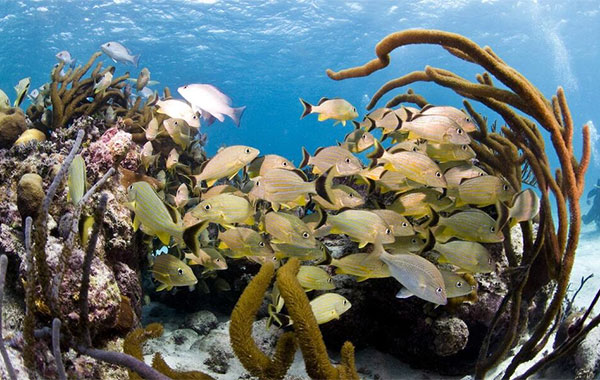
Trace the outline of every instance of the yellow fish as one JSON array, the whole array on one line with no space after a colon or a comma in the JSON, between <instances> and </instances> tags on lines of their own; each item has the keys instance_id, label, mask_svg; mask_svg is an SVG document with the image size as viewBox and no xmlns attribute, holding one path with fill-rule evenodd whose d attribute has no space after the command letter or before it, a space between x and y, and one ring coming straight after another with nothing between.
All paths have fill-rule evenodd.
<instances>
[{"instance_id":1,"label":"yellow fish","mask_svg":"<svg viewBox=\"0 0 600 380\"><path fill-rule=\"evenodd\" d=\"M102 77L94 86L94 94L102 93L103 96L106 90L110 85L113 79L113 75L112 71L108 70Z\"/></svg>"},{"instance_id":2,"label":"yellow fish","mask_svg":"<svg viewBox=\"0 0 600 380\"><path fill-rule=\"evenodd\" d=\"M430 210L442 211L452 206L452 201L441 193L435 190L426 188L419 188L404 193L397 196L389 208L405 216L411 216L417 218L421 218L430 214Z\"/></svg>"},{"instance_id":3,"label":"yellow fish","mask_svg":"<svg viewBox=\"0 0 600 380\"><path fill-rule=\"evenodd\" d=\"M144 226L144 232L149 234L158 236L162 243L166 245L170 244L170 237L172 236L178 241L182 241L184 229L182 223L174 221L172 216L167 207L148 183L143 181L136 182L129 186L128 191L128 205L135 214L133 225L135 231L142 225Z\"/></svg>"},{"instance_id":4,"label":"yellow fish","mask_svg":"<svg viewBox=\"0 0 600 380\"><path fill-rule=\"evenodd\" d=\"M314 260L320 262L325 261L327 254L327 250L326 246L321 243L317 241L316 247L302 247L291 244L281 243L272 243L271 245L274 251L275 251L275 255L278 259L282 259L288 257L295 257L302 261L309 261Z\"/></svg>"},{"instance_id":5,"label":"yellow fish","mask_svg":"<svg viewBox=\"0 0 600 380\"><path fill-rule=\"evenodd\" d=\"M237 145L233 146L227 147L219 151L213 158L209 160L202 166L200 174L194 176L198 185L202 180L206 181L208 187L212 186L216 181L224 177L233 178L237 173L241 169L255 159L259 155L259 150L246 146Z\"/></svg>"},{"instance_id":6,"label":"yellow fish","mask_svg":"<svg viewBox=\"0 0 600 380\"><path fill-rule=\"evenodd\" d=\"M471 118L462 111L456 108L449 106L439 106L427 105L421 109L419 113L421 115L430 115L443 116L447 117L451 119L459 125L464 131L468 133L477 131L477 127Z\"/></svg>"},{"instance_id":7,"label":"yellow fish","mask_svg":"<svg viewBox=\"0 0 600 380\"><path fill-rule=\"evenodd\" d=\"M419 115L406 122L402 123L401 130L409 132L408 139L413 139L420 138L428 140L430 142L445 144L456 144L460 145L469 144L471 140L467 133L462 128L462 127L453 120L445 116L429 115Z\"/></svg>"},{"instance_id":8,"label":"yellow fish","mask_svg":"<svg viewBox=\"0 0 600 380\"><path fill-rule=\"evenodd\" d=\"M153 117L146 127L145 132L146 140L151 141L155 140L157 136L159 136L160 133L158 120L154 117Z\"/></svg>"},{"instance_id":9,"label":"yellow fish","mask_svg":"<svg viewBox=\"0 0 600 380\"><path fill-rule=\"evenodd\" d=\"M86 173L86 167L85 162L80 154L77 154L74 158L69 168L68 173L68 178L67 182L68 190L68 200L72 202L75 205L77 205L83 196L85 192L87 180Z\"/></svg>"},{"instance_id":10,"label":"yellow fish","mask_svg":"<svg viewBox=\"0 0 600 380\"><path fill-rule=\"evenodd\" d=\"M161 291L165 289L170 290L176 286L190 286L195 285L198 281L191 268L182 261L171 255L167 254L163 254L155 258L152 272L154 279L161 283L160 284L155 291Z\"/></svg>"},{"instance_id":11,"label":"yellow fish","mask_svg":"<svg viewBox=\"0 0 600 380\"><path fill-rule=\"evenodd\" d=\"M316 174L323 174L331 168L335 167L335 176L348 176L358 174L362 169L362 164L358 158L353 155L350 151L342 147L336 146L329 146L331 147L319 148L315 151L315 155L312 156L302 147L303 160L299 167L301 168L307 165L313 165L312 173Z\"/></svg>"},{"instance_id":12,"label":"yellow fish","mask_svg":"<svg viewBox=\"0 0 600 380\"><path fill-rule=\"evenodd\" d=\"M201 202L188 212L200 221L207 221L220 224L226 226L231 226L235 223L244 223L250 225L254 225L254 210L249 202L246 198L237 196L229 193L223 193Z\"/></svg>"},{"instance_id":13,"label":"yellow fish","mask_svg":"<svg viewBox=\"0 0 600 380\"><path fill-rule=\"evenodd\" d=\"M489 252L484 246L479 243L471 241L454 240L444 243L436 242L433 249L442 255L438 258L438 263L448 263L456 266L467 272L474 273L491 273L494 269L494 264Z\"/></svg>"},{"instance_id":14,"label":"yellow fish","mask_svg":"<svg viewBox=\"0 0 600 380\"><path fill-rule=\"evenodd\" d=\"M371 211L363 210L346 210L336 215L331 215L327 217L327 225L331 226L330 232L334 234L346 234L350 239L359 243L359 249L365 246L369 243L373 243L379 238L383 244L389 244L394 242L394 237L390 226L378 215Z\"/></svg>"},{"instance_id":15,"label":"yellow fish","mask_svg":"<svg viewBox=\"0 0 600 380\"><path fill-rule=\"evenodd\" d=\"M136 84L136 89L138 92L142 90L148 83L150 79L150 73L149 71L145 66L140 72L137 79Z\"/></svg>"},{"instance_id":16,"label":"yellow fish","mask_svg":"<svg viewBox=\"0 0 600 380\"><path fill-rule=\"evenodd\" d=\"M373 278L386 278L391 276L388 266L376 257L374 257L368 253L356 253L345 256L340 259L332 259L331 265L336 267L336 274L345 274L355 276L357 277L356 281L361 282Z\"/></svg>"},{"instance_id":17,"label":"yellow fish","mask_svg":"<svg viewBox=\"0 0 600 380\"><path fill-rule=\"evenodd\" d=\"M173 141L178 145L184 150L191 144L190 128L184 119L168 118L163 123L165 129Z\"/></svg>"},{"instance_id":18,"label":"yellow fish","mask_svg":"<svg viewBox=\"0 0 600 380\"><path fill-rule=\"evenodd\" d=\"M481 207L494 204L498 201L506 203L512 200L515 193L515 191L506 179L490 175L485 175L463 180L458 187L458 196L454 206L458 208L468 204L475 205Z\"/></svg>"},{"instance_id":19,"label":"yellow fish","mask_svg":"<svg viewBox=\"0 0 600 380\"><path fill-rule=\"evenodd\" d=\"M32 78L28 77L20 80L16 86L14 88L16 92L16 98L13 105L15 107L19 107L22 102L27 94L30 86L31 79Z\"/></svg>"},{"instance_id":20,"label":"yellow fish","mask_svg":"<svg viewBox=\"0 0 600 380\"><path fill-rule=\"evenodd\" d=\"M448 189L453 189L457 188L464 179L469 179L474 177L488 175L483 169L469 163L465 163L457 166L452 167L448 169L444 172L444 176L446 180L448 185Z\"/></svg>"},{"instance_id":21,"label":"yellow fish","mask_svg":"<svg viewBox=\"0 0 600 380\"><path fill-rule=\"evenodd\" d=\"M153 155L153 146L151 142L152 141L147 141L142 148L142 149L140 157L141 162L147 172L150 165L155 165L157 160L159 156L159 154Z\"/></svg>"},{"instance_id":22,"label":"yellow fish","mask_svg":"<svg viewBox=\"0 0 600 380\"><path fill-rule=\"evenodd\" d=\"M317 297L310 301L310 306L318 324L322 324L330 321L334 319L339 319L341 315L351 308L351 303L344 297L335 293L326 293Z\"/></svg>"},{"instance_id":23,"label":"yellow fish","mask_svg":"<svg viewBox=\"0 0 600 380\"><path fill-rule=\"evenodd\" d=\"M365 130L358 128L346 135L342 144L339 145L344 148L345 148L354 153L359 153L364 151L368 149L374 145L375 138L371 133Z\"/></svg>"},{"instance_id":24,"label":"yellow fish","mask_svg":"<svg viewBox=\"0 0 600 380\"><path fill-rule=\"evenodd\" d=\"M317 243L311 229L300 219L296 216L282 212L269 212L264 216L263 225L265 231L271 235L271 242L277 244L288 244L300 247L311 248L317 247Z\"/></svg>"},{"instance_id":25,"label":"yellow fish","mask_svg":"<svg viewBox=\"0 0 600 380\"><path fill-rule=\"evenodd\" d=\"M434 233L437 241L446 242L453 237L463 240L485 243L491 243L502 242L504 238L502 231L498 229L497 221L486 213L478 209L470 209L458 212L448 217L440 217L438 225L432 229Z\"/></svg>"},{"instance_id":26,"label":"yellow fish","mask_svg":"<svg viewBox=\"0 0 600 380\"><path fill-rule=\"evenodd\" d=\"M374 209L370 211L376 214L382 218L390 227L392 231L393 236L411 236L415 234L413 227L406 217L400 214L395 211L387 209Z\"/></svg>"},{"instance_id":27,"label":"yellow fish","mask_svg":"<svg viewBox=\"0 0 600 380\"><path fill-rule=\"evenodd\" d=\"M445 270L440 269L444 282L447 294L447 298L452 298L461 297L470 294L475 291L477 291L477 285L472 285L463 277L456 273Z\"/></svg>"},{"instance_id":28,"label":"yellow fish","mask_svg":"<svg viewBox=\"0 0 600 380\"><path fill-rule=\"evenodd\" d=\"M173 170L179 162L179 153L176 148L173 148L169 153L168 158L167 156L166 166L167 170Z\"/></svg>"},{"instance_id":29,"label":"yellow fish","mask_svg":"<svg viewBox=\"0 0 600 380\"><path fill-rule=\"evenodd\" d=\"M188 265L201 265L205 267L205 271L226 270L228 267L225 259L217 249L209 247L198 248L195 253L186 253L185 258L189 260Z\"/></svg>"},{"instance_id":30,"label":"yellow fish","mask_svg":"<svg viewBox=\"0 0 600 380\"><path fill-rule=\"evenodd\" d=\"M326 191L329 195L330 201L325 200L324 198L318 195L313 196L312 199L322 207L329 210L339 210L343 208L355 208L365 204L365 199L355 190L349 186L338 184L340 185L333 185Z\"/></svg>"},{"instance_id":31,"label":"yellow fish","mask_svg":"<svg viewBox=\"0 0 600 380\"><path fill-rule=\"evenodd\" d=\"M412 236L402 236L396 237L394 243L390 244L384 244L385 250L393 254L400 253L418 253L424 251L424 247L426 246L427 242L423 239L416 235Z\"/></svg>"},{"instance_id":32,"label":"yellow fish","mask_svg":"<svg viewBox=\"0 0 600 380\"><path fill-rule=\"evenodd\" d=\"M443 163L451 161L466 161L476 157L476 153L469 145L465 144L460 145L456 144L442 144L430 142L425 143L425 151L428 156L439 163Z\"/></svg>"},{"instance_id":33,"label":"yellow fish","mask_svg":"<svg viewBox=\"0 0 600 380\"><path fill-rule=\"evenodd\" d=\"M189 104L185 101L177 99L173 99L169 98L171 99L160 100L155 103L158 108L156 112L168 115L169 117L183 119L187 122L190 127L196 128L200 128L200 121L198 115L194 112Z\"/></svg>"},{"instance_id":34,"label":"yellow fish","mask_svg":"<svg viewBox=\"0 0 600 380\"><path fill-rule=\"evenodd\" d=\"M259 157L258 157L251 162L248 167L248 174L251 179L257 176L262 176L272 169L279 169L292 170L296 169L292 162L284 157L274 154L271 154Z\"/></svg>"},{"instance_id":35,"label":"yellow fish","mask_svg":"<svg viewBox=\"0 0 600 380\"><path fill-rule=\"evenodd\" d=\"M189 189L185 183L181 183L177 190L176 195L174 199L175 206L179 209L181 209L185 207L189 201Z\"/></svg>"},{"instance_id":36,"label":"yellow fish","mask_svg":"<svg viewBox=\"0 0 600 380\"><path fill-rule=\"evenodd\" d=\"M358 115L356 108L347 101L343 99L339 98L330 99L326 98L321 98L316 106L312 105L300 98L300 102L303 104L304 110L300 118L301 119L312 113L319 113L318 120L323 121L329 119L333 119L337 120L334 125L341 122L345 127L346 121L354 119L359 116Z\"/></svg>"},{"instance_id":37,"label":"yellow fish","mask_svg":"<svg viewBox=\"0 0 600 380\"><path fill-rule=\"evenodd\" d=\"M297 278L300 284L307 292L313 290L331 290L336 288L331 277L326 271L320 268L315 266L310 266L304 265L300 267L297 276Z\"/></svg>"},{"instance_id":38,"label":"yellow fish","mask_svg":"<svg viewBox=\"0 0 600 380\"><path fill-rule=\"evenodd\" d=\"M200 197L202 200L206 200L220 194L229 193L238 196L244 196L244 193L235 187L227 184L220 185L214 186L202 193Z\"/></svg>"},{"instance_id":39,"label":"yellow fish","mask_svg":"<svg viewBox=\"0 0 600 380\"><path fill-rule=\"evenodd\" d=\"M219 233L218 237L220 241L218 247L223 250L228 250L231 252L223 251L228 257L237 258L248 256L266 256L274 253L267 240L258 232L252 229L244 227L235 227Z\"/></svg>"}]
</instances>

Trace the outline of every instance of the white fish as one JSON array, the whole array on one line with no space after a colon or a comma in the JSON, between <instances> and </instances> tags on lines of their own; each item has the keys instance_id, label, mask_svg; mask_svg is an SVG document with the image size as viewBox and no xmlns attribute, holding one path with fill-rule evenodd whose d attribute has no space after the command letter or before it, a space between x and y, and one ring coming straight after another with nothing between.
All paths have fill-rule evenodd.
<instances>
[{"instance_id":1,"label":"white fish","mask_svg":"<svg viewBox=\"0 0 600 380\"><path fill-rule=\"evenodd\" d=\"M140 55L132 55L130 51L124 46L120 42L111 41L101 45L101 50L111 58L115 62L125 63L125 64L129 63L137 67Z\"/></svg>"},{"instance_id":2,"label":"white fish","mask_svg":"<svg viewBox=\"0 0 600 380\"><path fill-rule=\"evenodd\" d=\"M189 102L194 110L200 112L205 120L209 120L209 115L223 123L225 116L229 116L238 127L241 117L246 107L244 106L237 108L231 107L232 102L230 98L215 87L209 84L189 84L178 88L178 92Z\"/></svg>"},{"instance_id":3,"label":"white fish","mask_svg":"<svg viewBox=\"0 0 600 380\"><path fill-rule=\"evenodd\" d=\"M72 58L71 54L68 51L64 50L65 51L61 51L54 56L60 61L64 62L66 66L71 67L69 68L74 68L76 63L76 59Z\"/></svg>"},{"instance_id":4,"label":"white fish","mask_svg":"<svg viewBox=\"0 0 600 380\"><path fill-rule=\"evenodd\" d=\"M190 127L196 128L200 128L200 122L197 114L192 109L188 103L182 100L176 99L168 99L164 100L159 100L155 105L160 108L156 112L165 114L172 118L183 119L187 122Z\"/></svg>"},{"instance_id":5,"label":"white fish","mask_svg":"<svg viewBox=\"0 0 600 380\"><path fill-rule=\"evenodd\" d=\"M111 71L107 71L103 76L94 86L94 93L96 94L100 92L104 95L105 90L109 87L112 81L113 77L113 75Z\"/></svg>"}]
</instances>

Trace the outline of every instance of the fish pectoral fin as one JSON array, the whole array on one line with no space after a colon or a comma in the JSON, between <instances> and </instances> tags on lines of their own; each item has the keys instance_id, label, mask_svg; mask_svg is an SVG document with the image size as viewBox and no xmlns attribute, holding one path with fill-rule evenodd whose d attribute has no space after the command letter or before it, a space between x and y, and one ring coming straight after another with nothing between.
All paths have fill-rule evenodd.
<instances>
[{"instance_id":1,"label":"fish pectoral fin","mask_svg":"<svg viewBox=\"0 0 600 380\"><path fill-rule=\"evenodd\" d=\"M243 223L248 225L253 226L255 224L255 220L253 215L251 215L243 221Z\"/></svg>"},{"instance_id":2,"label":"fish pectoral fin","mask_svg":"<svg viewBox=\"0 0 600 380\"><path fill-rule=\"evenodd\" d=\"M277 212L278 211L279 211L281 205L277 202L271 202L271 206L273 210Z\"/></svg>"},{"instance_id":3,"label":"fish pectoral fin","mask_svg":"<svg viewBox=\"0 0 600 380\"><path fill-rule=\"evenodd\" d=\"M217 181L217 179L213 179L209 180L206 180L207 187L212 187Z\"/></svg>"},{"instance_id":4,"label":"fish pectoral fin","mask_svg":"<svg viewBox=\"0 0 600 380\"><path fill-rule=\"evenodd\" d=\"M217 248L222 250L227 249L229 248L225 242L221 241L218 245Z\"/></svg>"},{"instance_id":5,"label":"fish pectoral fin","mask_svg":"<svg viewBox=\"0 0 600 380\"><path fill-rule=\"evenodd\" d=\"M343 126L346 126L346 120L342 120L341 122Z\"/></svg>"},{"instance_id":6,"label":"fish pectoral fin","mask_svg":"<svg viewBox=\"0 0 600 380\"><path fill-rule=\"evenodd\" d=\"M134 232L136 232L140 226L141 223L137 215L134 217L133 224L133 228Z\"/></svg>"},{"instance_id":7,"label":"fish pectoral fin","mask_svg":"<svg viewBox=\"0 0 600 380\"><path fill-rule=\"evenodd\" d=\"M400 299L408 298L413 296L415 295L406 288L404 287L398 291L396 295L396 298L402 298Z\"/></svg>"},{"instance_id":8,"label":"fish pectoral fin","mask_svg":"<svg viewBox=\"0 0 600 380\"><path fill-rule=\"evenodd\" d=\"M162 283L154 290L157 292L159 292L165 289L169 290L171 289L166 289L169 287L166 284Z\"/></svg>"},{"instance_id":9,"label":"fish pectoral fin","mask_svg":"<svg viewBox=\"0 0 600 380\"><path fill-rule=\"evenodd\" d=\"M169 245L170 241L170 234L164 231L160 231L162 232L156 232L156 235L164 245Z\"/></svg>"},{"instance_id":10,"label":"fish pectoral fin","mask_svg":"<svg viewBox=\"0 0 600 380\"><path fill-rule=\"evenodd\" d=\"M365 276L359 276L361 277L356 277L356 281L358 282L362 282L369 279L369 277Z\"/></svg>"},{"instance_id":11,"label":"fish pectoral fin","mask_svg":"<svg viewBox=\"0 0 600 380\"><path fill-rule=\"evenodd\" d=\"M363 248L370 242L362 241L364 242L359 242L359 248Z\"/></svg>"},{"instance_id":12,"label":"fish pectoral fin","mask_svg":"<svg viewBox=\"0 0 600 380\"><path fill-rule=\"evenodd\" d=\"M318 121L323 121L328 119L329 118L325 115L321 113L321 114L318 115Z\"/></svg>"}]
</instances>

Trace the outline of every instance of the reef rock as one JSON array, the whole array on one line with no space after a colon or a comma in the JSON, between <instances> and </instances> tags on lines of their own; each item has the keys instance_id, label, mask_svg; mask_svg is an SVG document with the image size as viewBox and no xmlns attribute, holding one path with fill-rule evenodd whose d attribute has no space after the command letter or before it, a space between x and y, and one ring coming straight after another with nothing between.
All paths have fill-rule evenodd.
<instances>
[{"instance_id":1,"label":"reef rock","mask_svg":"<svg viewBox=\"0 0 600 380\"><path fill-rule=\"evenodd\" d=\"M45 196L42 177L35 173L25 173L18 182L17 191L17 205L23 221L28 215L35 219L37 216L43 200Z\"/></svg>"},{"instance_id":2,"label":"reef rock","mask_svg":"<svg viewBox=\"0 0 600 380\"><path fill-rule=\"evenodd\" d=\"M195 331L198 335L205 335L209 332L216 327L218 322L216 316L210 311L203 310L187 315L184 322L184 326Z\"/></svg>"},{"instance_id":3,"label":"reef rock","mask_svg":"<svg viewBox=\"0 0 600 380\"><path fill-rule=\"evenodd\" d=\"M433 343L435 353L441 356L448 356L453 355L464 349L468 341L469 331L465 322L458 318L454 317L445 317L439 318L433 323L433 333L435 337Z\"/></svg>"},{"instance_id":4,"label":"reef rock","mask_svg":"<svg viewBox=\"0 0 600 380\"><path fill-rule=\"evenodd\" d=\"M0 148L10 148L12 145L27 128L24 112L20 108L16 107L0 113Z\"/></svg>"}]
</instances>

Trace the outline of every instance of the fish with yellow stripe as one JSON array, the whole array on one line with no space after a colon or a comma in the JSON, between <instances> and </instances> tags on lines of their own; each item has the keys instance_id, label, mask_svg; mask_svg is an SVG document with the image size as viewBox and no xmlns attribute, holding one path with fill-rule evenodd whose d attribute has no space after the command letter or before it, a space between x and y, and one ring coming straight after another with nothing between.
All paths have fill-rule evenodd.
<instances>
[{"instance_id":1,"label":"fish with yellow stripe","mask_svg":"<svg viewBox=\"0 0 600 380\"><path fill-rule=\"evenodd\" d=\"M271 243L276 244L288 244L300 247L313 248L317 246L317 242L311 229L300 219L296 216L282 212L270 212L265 215L261 224L264 230L271 235Z\"/></svg>"},{"instance_id":2,"label":"fish with yellow stripe","mask_svg":"<svg viewBox=\"0 0 600 380\"><path fill-rule=\"evenodd\" d=\"M300 119L312 113L319 113L318 121L323 121L329 119L333 119L337 121L334 124L342 123L345 127L347 121L355 119L358 115L356 108L346 100L339 98L335 98L331 99L323 97L319 101L317 105L312 105L301 98L300 101L304 109Z\"/></svg>"},{"instance_id":3,"label":"fish with yellow stripe","mask_svg":"<svg viewBox=\"0 0 600 380\"><path fill-rule=\"evenodd\" d=\"M223 193L202 201L188 212L199 221L208 221L220 224L226 227L229 227L236 223L242 223L250 225L254 225L254 209L248 200L244 197L237 196L229 193Z\"/></svg>"},{"instance_id":4,"label":"fish with yellow stripe","mask_svg":"<svg viewBox=\"0 0 600 380\"><path fill-rule=\"evenodd\" d=\"M241 227L235 227L219 233L218 237L220 241L218 247L223 250L228 257L237 258L248 256L265 256L274 253L268 242L261 234L251 228Z\"/></svg>"},{"instance_id":5,"label":"fish with yellow stripe","mask_svg":"<svg viewBox=\"0 0 600 380\"><path fill-rule=\"evenodd\" d=\"M314 266L303 265L299 267L299 270L296 276L300 284L307 292L313 290L331 290L336 288L331 277L326 271L321 268Z\"/></svg>"},{"instance_id":6,"label":"fish with yellow stripe","mask_svg":"<svg viewBox=\"0 0 600 380\"><path fill-rule=\"evenodd\" d=\"M362 164L358 158L351 153L348 149L338 146L331 146L327 147L318 148L315 152L314 156L311 156L303 146L302 151L303 158L299 168L309 165L313 166L312 170L313 174L320 174L324 173L331 168L335 167L336 176L348 176L358 174L362 169Z\"/></svg>"},{"instance_id":7,"label":"fish with yellow stripe","mask_svg":"<svg viewBox=\"0 0 600 380\"><path fill-rule=\"evenodd\" d=\"M368 253L355 253L343 257L339 259L332 259L330 266L331 265L336 267L336 274L345 274L355 276L357 281L360 282L373 278L386 278L391 276L388 266L376 257L374 257Z\"/></svg>"},{"instance_id":8,"label":"fish with yellow stripe","mask_svg":"<svg viewBox=\"0 0 600 380\"><path fill-rule=\"evenodd\" d=\"M188 253L185 254L185 258L189 260L187 265L201 265L205 267L205 272L217 270L226 270L228 267L225 259L221 253L217 249L210 247L201 247L196 250L196 252Z\"/></svg>"},{"instance_id":9,"label":"fish with yellow stripe","mask_svg":"<svg viewBox=\"0 0 600 380\"><path fill-rule=\"evenodd\" d=\"M163 244L169 245L171 235L177 241L182 241L184 230L183 223L174 219L172 214L148 182L140 181L130 185L128 189L128 206L135 214L133 225L135 231L142 226L145 233L157 236Z\"/></svg>"},{"instance_id":10,"label":"fish with yellow stripe","mask_svg":"<svg viewBox=\"0 0 600 380\"><path fill-rule=\"evenodd\" d=\"M259 150L248 146L239 145L235 145L222 149L212 158L203 164L200 174L194 175L198 187L201 181L206 181L207 186L210 187L218 180L225 177L232 179L239 171L256 158L260 154Z\"/></svg>"},{"instance_id":11,"label":"fish with yellow stripe","mask_svg":"<svg viewBox=\"0 0 600 380\"><path fill-rule=\"evenodd\" d=\"M494 243L503 241L504 237L499 227L499 223L489 215L483 211L478 209L470 209L457 212L447 217L439 217L439 221L436 226L432 228L436 241L446 242L453 237L463 240L485 243Z\"/></svg>"},{"instance_id":12,"label":"fish with yellow stripe","mask_svg":"<svg viewBox=\"0 0 600 380\"><path fill-rule=\"evenodd\" d=\"M464 131L468 133L477 131L477 127L472 118L467 115L462 111L454 107L448 106L435 106L428 104L420 110L419 115L423 116L428 115L443 116L451 119L461 127Z\"/></svg>"},{"instance_id":13,"label":"fish with yellow stripe","mask_svg":"<svg viewBox=\"0 0 600 380\"><path fill-rule=\"evenodd\" d=\"M402 124L401 130L408 133L408 139L415 139L420 138L428 140L430 142L445 144L456 144L461 145L470 143L471 139L461 126L448 117L435 115L419 115Z\"/></svg>"},{"instance_id":14,"label":"fish with yellow stripe","mask_svg":"<svg viewBox=\"0 0 600 380\"><path fill-rule=\"evenodd\" d=\"M296 169L292 162L284 157L274 154L269 154L267 155L258 157L253 160L248 166L247 172L250 178L253 178L257 176L263 176L268 172L273 169L279 169L292 170Z\"/></svg>"},{"instance_id":15,"label":"fish with yellow stripe","mask_svg":"<svg viewBox=\"0 0 600 380\"><path fill-rule=\"evenodd\" d=\"M164 254L156 257L151 271L155 280L161 283L160 284L155 291L170 290L174 287L181 286L194 286L198 281L191 268L186 264L172 255L168 254Z\"/></svg>"},{"instance_id":16,"label":"fish with yellow stripe","mask_svg":"<svg viewBox=\"0 0 600 380\"><path fill-rule=\"evenodd\" d=\"M394 237L390 226L378 215L372 211L364 210L346 210L336 215L331 215L327 217L327 225L331 227L330 233L337 234L346 234L350 239L359 243L359 249L365 246L369 243L373 243L379 238L383 244L389 244L394 242Z\"/></svg>"},{"instance_id":17,"label":"fish with yellow stripe","mask_svg":"<svg viewBox=\"0 0 600 380\"><path fill-rule=\"evenodd\" d=\"M455 207L461 207L468 204L475 205L481 207L494 204L498 201L506 203L512 200L515 193L515 191L508 181L504 178L491 175L485 175L463 180L458 187L458 195L455 203Z\"/></svg>"},{"instance_id":18,"label":"fish with yellow stripe","mask_svg":"<svg viewBox=\"0 0 600 380\"><path fill-rule=\"evenodd\" d=\"M447 263L459 267L461 271L465 271L471 273L491 273L494 269L494 263L488 250L480 243L471 241L455 240L444 243L436 242L433 249L442 255L438 259L438 263Z\"/></svg>"},{"instance_id":19,"label":"fish with yellow stripe","mask_svg":"<svg viewBox=\"0 0 600 380\"><path fill-rule=\"evenodd\" d=\"M351 308L351 303L344 297L336 293L326 293L317 297L310 301L310 306L318 324L326 323L334 319L339 319L341 315Z\"/></svg>"}]
</instances>

